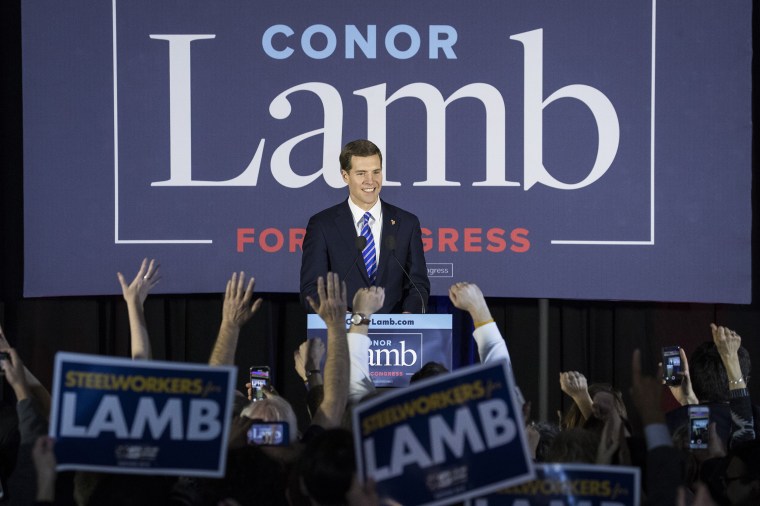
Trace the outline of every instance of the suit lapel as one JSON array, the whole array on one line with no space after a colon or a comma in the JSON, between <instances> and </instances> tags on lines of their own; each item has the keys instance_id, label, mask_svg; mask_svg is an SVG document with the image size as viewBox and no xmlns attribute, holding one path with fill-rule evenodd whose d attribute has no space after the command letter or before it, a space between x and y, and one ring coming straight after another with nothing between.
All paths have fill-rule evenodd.
<instances>
[{"instance_id":1,"label":"suit lapel","mask_svg":"<svg viewBox=\"0 0 760 506\"><path fill-rule=\"evenodd\" d=\"M357 236L352 214L347 199L343 205L339 207L335 217L335 226L339 233L341 243L340 247L352 252L350 256L350 263L352 263L356 260L357 252L355 240ZM364 279L365 285L369 285L369 277L363 259L359 258L356 263L359 271ZM343 275L342 271L339 275ZM345 267L348 268L350 264Z\"/></svg>"},{"instance_id":2,"label":"suit lapel","mask_svg":"<svg viewBox=\"0 0 760 506\"><path fill-rule=\"evenodd\" d=\"M384 275L389 258L391 254L388 248L386 237L391 236L397 237L398 228L398 224L396 212L396 208L392 206L388 205L381 201L382 205L383 223L381 235L380 254L380 259L377 276L378 282L378 286L384 286Z\"/></svg>"}]
</instances>

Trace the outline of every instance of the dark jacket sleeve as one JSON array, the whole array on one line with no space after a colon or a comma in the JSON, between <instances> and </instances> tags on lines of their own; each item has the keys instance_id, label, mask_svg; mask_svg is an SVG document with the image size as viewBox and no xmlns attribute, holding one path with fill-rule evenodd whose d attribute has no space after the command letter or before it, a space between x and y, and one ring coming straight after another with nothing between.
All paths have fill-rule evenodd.
<instances>
[{"instance_id":1,"label":"dark jacket sleeve","mask_svg":"<svg viewBox=\"0 0 760 506\"><path fill-rule=\"evenodd\" d=\"M427 306L430 290L430 284L427 272L427 268L421 236L421 229L419 221L415 216L406 262L407 271L419 292L414 287L409 286L401 308L404 312L417 313L423 313L423 307Z\"/></svg>"},{"instance_id":2,"label":"dark jacket sleeve","mask_svg":"<svg viewBox=\"0 0 760 506\"><path fill-rule=\"evenodd\" d=\"M319 276L323 276L328 271L329 263L327 246L324 234L318 221L313 216L309 221L304 238L302 249L303 250L300 274L300 299L301 303L308 313L313 312L308 302L306 297L310 296L313 300L317 301L317 280Z\"/></svg>"}]
</instances>

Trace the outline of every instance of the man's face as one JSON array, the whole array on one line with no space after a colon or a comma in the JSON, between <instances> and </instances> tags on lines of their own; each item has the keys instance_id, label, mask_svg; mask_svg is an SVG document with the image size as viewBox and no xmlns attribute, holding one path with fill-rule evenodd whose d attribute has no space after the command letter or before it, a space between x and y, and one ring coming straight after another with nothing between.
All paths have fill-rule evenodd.
<instances>
[{"instance_id":1,"label":"man's face","mask_svg":"<svg viewBox=\"0 0 760 506\"><path fill-rule=\"evenodd\" d=\"M363 157L352 156L351 161L351 168L349 172L341 170L343 179L348 185L350 198L357 206L366 211L370 209L377 202L382 185L382 165L378 155Z\"/></svg>"}]
</instances>

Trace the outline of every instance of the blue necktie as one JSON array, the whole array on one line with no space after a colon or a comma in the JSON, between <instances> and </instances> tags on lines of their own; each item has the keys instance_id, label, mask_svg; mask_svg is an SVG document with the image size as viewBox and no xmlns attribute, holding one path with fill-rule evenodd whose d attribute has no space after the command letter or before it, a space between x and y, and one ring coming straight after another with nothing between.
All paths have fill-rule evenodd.
<instances>
[{"instance_id":1,"label":"blue necktie","mask_svg":"<svg viewBox=\"0 0 760 506\"><path fill-rule=\"evenodd\" d=\"M367 242L362 254L371 285L374 285L376 280L376 272L377 268L375 244L372 232L370 228L369 221L372 216L369 212L366 212L363 217L363 226L361 230L361 235L366 238Z\"/></svg>"}]
</instances>

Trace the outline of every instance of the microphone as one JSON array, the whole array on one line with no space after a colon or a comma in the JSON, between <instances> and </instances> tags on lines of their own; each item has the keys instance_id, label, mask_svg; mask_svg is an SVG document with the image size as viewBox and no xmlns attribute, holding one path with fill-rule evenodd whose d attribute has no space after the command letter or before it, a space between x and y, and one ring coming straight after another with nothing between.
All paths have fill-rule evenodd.
<instances>
[{"instance_id":1,"label":"microphone","mask_svg":"<svg viewBox=\"0 0 760 506\"><path fill-rule=\"evenodd\" d=\"M350 272L356 265L358 260L362 255L364 249L367 243L367 239L363 236L360 235L355 238L354 244L357 254L353 262L349 268L340 279L345 282Z\"/></svg>"},{"instance_id":2,"label":"microphone","mask_svg":"<svg viewBox=\"0 0 760 506\"><path fill-rule=\"evenodd\" d=\"M412 286L416 291L421 301L422 314L426 314L426 307L425 300L421 293L421 292L414 282L411 277L398 259L395 254L396 241L395 236L391 235L387 235L385 239L385 243L386 247L390 252L392 256L407 278Z\"/></svg>"}]
</instances>

